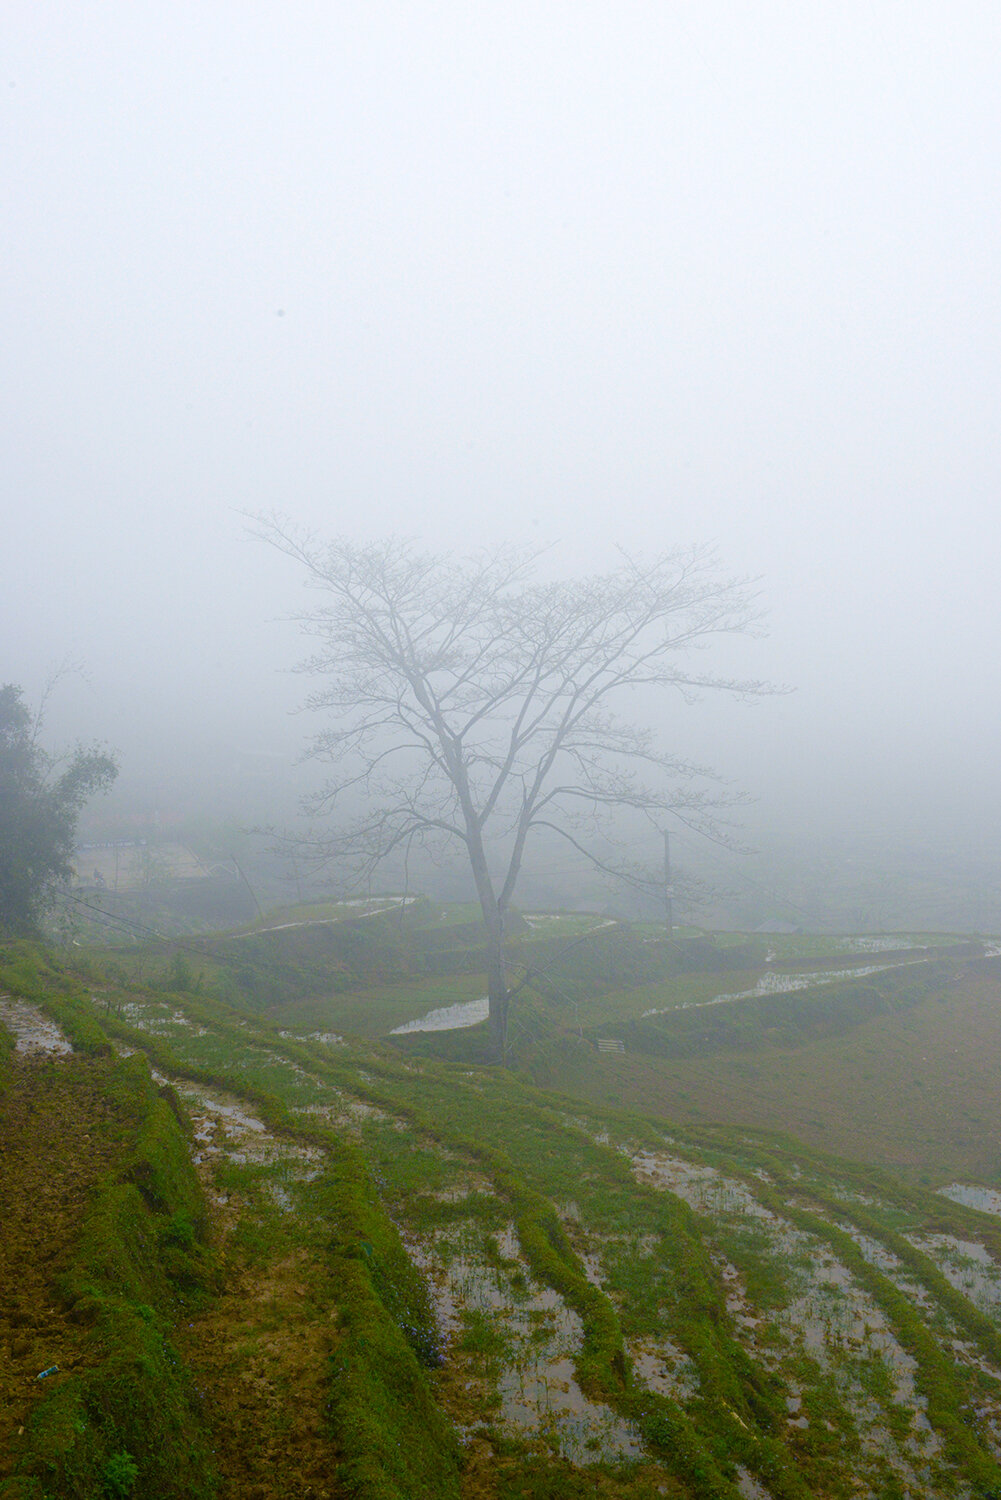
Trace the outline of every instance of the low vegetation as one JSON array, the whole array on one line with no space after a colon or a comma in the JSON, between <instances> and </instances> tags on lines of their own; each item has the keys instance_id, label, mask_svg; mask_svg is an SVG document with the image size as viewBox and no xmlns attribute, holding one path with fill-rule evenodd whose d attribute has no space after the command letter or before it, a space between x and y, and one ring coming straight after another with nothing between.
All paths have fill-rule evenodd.
<instances>
[{"instance_id":1,"label":"low vegetation","mask_svg":"<svg viewBox=\"0 0 1001 1500\"><path fill-rule=\"evenodd\" d=\"M948 1020L949 1060L972 1054L997 977L982 949L910 943L891 957L811 951L810 939L712 944L694 934L670 945L596 921L529 925L515 1067L481 1066L483 1028L385 1038L396 1023L477 996L473 975L416 973L428 953L475 950L476 932L426 909L403 979L391 974L409 939L397 915L284 914L254 986L242 987L228 956L239 937L155 960L154 984L138 982L128 956L78 952L70 963L23 944L0 953L0 1077L6 1202L21 1205L26 1230L4 1246L18 1291L0 1352L9 1364L0 1496L353 1496L392 1500L584 1496L797 1497L1001 1495L1001 1235L991 1170L973 1172L926 1099L897 1101L915 1134L913 1171L870 1149L838 1156L825 1149L852 1103L817 1090L813 1137L780 1111L739 1119L720 1082L754 1068L763 1101L780 1069L841 1066L853 1050L925 1045ZM73 1051L25 1052L25 1015L45 1019ZM336 962L324 997L320 953L343 953L366 952L347 986ZM287 956L292 978L268 988ZM344 921L365 940L329 933Z\"/></svg>"}]
</instances>

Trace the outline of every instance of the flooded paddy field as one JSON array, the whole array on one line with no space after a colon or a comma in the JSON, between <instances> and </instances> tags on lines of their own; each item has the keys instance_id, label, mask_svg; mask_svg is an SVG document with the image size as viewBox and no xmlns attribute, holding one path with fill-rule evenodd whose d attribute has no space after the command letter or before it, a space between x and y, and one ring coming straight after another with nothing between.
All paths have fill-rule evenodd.
<instances>
[{"instance_id":1,"label":"flooded paddy field","mask_svg":"<svg viewBox=\"0 0 1001 1500\"><path fill-rule=\"evenodd\" d=\"M934 1492L942 1444L928 1420L926 1404L917 1384L917 1363L903 1346L880 1306L827 1245L757 1199L752 1183L727 1175L717 1167L663 1152L636 1153L631 1162L638 1180L682 1198L705 1225L706 1241L724 1287L726 1311L745 1346L783 1383L790 1442L828 1446L834 1434L843 1452L851 1452L853 1473L877 1495L892 1475L918 1493ZM891 1257L873 1244L869 1252L885 1271Z\"/></svg>"},{"instance_id":2,"label":"flooded paddy field","mask_svg":"<svg viewBox=\"0 0 1001 1500\"><path fill-rule=\"evenodd\" d=\"M178 1348L203 1387L231 1493L280 1494L275 1455L286 1455L289 1495L337 1495L338 1475L377 1461L395 1497L606 1496L778 1500L988 1495L1001 1481L1001 1263L994 1188L957 1175L937 1194L740 1126L673 1126L533 1087L509 1071L434 1061L320 1026L278 1027L202 996L135 989L77 998L70 1013L9 993L0 1007L13 1065L56 1070L77 1056L82 1016L107 1031L107 1054L147 1054L152 1085L182 1121L189 1161L200 1185L218 1272L215 1293L176 1330Z\"/></svg>"},{"instance_id":3,"label":"flooded paddy field","mask_svg":"<svg viewBox=\"0 0 1001 1500\"><path fill-rule=\"evenodd\" d=\"M40 1057L66 1055L72 1051L72 1045L55 1022L39 1007L27 1001L13 998L8 995L0 995L0 1025L6 1028L13 1041L15 1052L24 1056Z\"/></svg>"}]
</instances>

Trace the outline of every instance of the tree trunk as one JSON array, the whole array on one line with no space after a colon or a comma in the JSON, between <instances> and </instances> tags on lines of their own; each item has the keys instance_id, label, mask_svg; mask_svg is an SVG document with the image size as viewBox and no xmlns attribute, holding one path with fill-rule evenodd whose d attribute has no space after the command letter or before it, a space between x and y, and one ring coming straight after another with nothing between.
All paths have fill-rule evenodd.
<instances>
[{"instance_id":1,"label":"tree trunk","mask_svg":"<svg viewBox=\"0 0 1001 1500\"><path fill-rule=\"evenodd\" d=\"M503 921L499 918L488 924L487 953L487 976L489 1011L489 1029L491 1060L502 1065L506 1059L507 1028L509 993L506 981L503 944Z\"/></svg>"},{"instance_id":2,"label":"tree trunk","mask_svg":"<svg viewBox=\"0 0 1001 1500\"><path fill-rule=\"evenodd\" d=\"M505 973L504 948L505 906L498 902L489 873L485 850L471 805L466 797L463 804L469 836L467 846L487 936L486 949L486 969L488 1000L488 1020L491 1062L503 1065L506 1059L509 994Z\"/></svg>"}]
</instances>

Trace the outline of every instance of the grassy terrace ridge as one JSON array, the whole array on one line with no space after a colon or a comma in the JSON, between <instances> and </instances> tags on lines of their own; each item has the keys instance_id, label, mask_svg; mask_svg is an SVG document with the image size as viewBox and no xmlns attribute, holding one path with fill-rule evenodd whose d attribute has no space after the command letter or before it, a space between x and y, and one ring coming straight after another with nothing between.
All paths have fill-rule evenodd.
<instances>
[{"instance_id":1,"label":"grassy terrace ridge","mask_svg":"<svg viewBox=\"0 0 1001 1500\"><path fill-rule=\"evenodd\" d=\"M193 1384L174 1347L173 1328L186 1313L212 1294L215 1271L202 1199L182 1129L169 1101L153 1085L141 1059L117 1060L90 1017L81 1017L78 1052L69 1060L28 1068L19 1062L4 1033L5 1064L0 1082L0 1127L4 1148L0 1168L3 1202L4 1362L0 1418L6 1430L0 1449L0 1495L17 1500L63 1494L83 1497L138 1493L200 1497L216 1493L214 1467ZM31 1368L43 1362L51 1373L42 1386Z\"/></svg>"},{"instance_id":2,"label":"grassy terrace ridge","mask_svg":"<svg viewBox=\"0 0 1001 1500\"><path fill-rule=\"evenodd\" d=\"M21 949L0 958L0 990L36 1001L78 1049L68 1063L36 1065L36 1078L83 1065L141 1081L184 1149L157 1166L153 1136L132 1176L145 1212L166 1213L186 1182L185 1233L155 1237L175 1303L160 1302L158 1335L174 1343L183 1388L210 1392L179 1421L177 1439L216 1457L205 1465L205 1493L271 1492L267 1454L283 1453L285 1493L403 1497L698 1496L1001 1495L1001 1221L931 1190L954 1178L942 1144L927 1183L775 1130L623 1107L632 1079L664 1064L641 1051L601 1060L586 1035L601 1034L601 1008L634 990L611 991L601 967L564 969L526 996L525 1038L517 1072L476 1066L474 1032L392 1046L378 1040L406 997L419 1015L436 983L469 997L476 975L415 979L266 1006L203 973L162 971L152 988ZM914 969L887 969L860 1011L845 980L774 998L797 1036L776 1042L773 1013L758 1006L741 1049L714 1054L713 1063L824 1052L870 1036L874 1026L908 1037L946 1011L952 1021L996 983L991 966L956 953ZM738 969L669 974L662 985L709 995L738 991ZM339 1007L353 999L369 1025L340 1046L293 1034L289 1026L329 1034ZM94 1493L145 1493L123 1459L121 1477L97 1466ZM237 1454L223 1433L241 1422L242 1398L264 1403L242 1439L262 1452ZM71 1480L37 1466L26 1494L75 1494ZM173 1088L171 1108L135 1057L116 1063L112 1051L139 1051ZM0 1080L23 1067L0 1032ZM299 1383L304 1427L293 1434L287 1408ZM196 1150L180 1124L190 1117L213 1146ZM98 1458L141 1459L134 1438ZM821 956L797 938L803 971ZM237 1103L258 1122L236 1132ZM635 967L636 948L608 946ZM670 1066L700 1067L699 1054Z\"/></svg>"}]
</instances>

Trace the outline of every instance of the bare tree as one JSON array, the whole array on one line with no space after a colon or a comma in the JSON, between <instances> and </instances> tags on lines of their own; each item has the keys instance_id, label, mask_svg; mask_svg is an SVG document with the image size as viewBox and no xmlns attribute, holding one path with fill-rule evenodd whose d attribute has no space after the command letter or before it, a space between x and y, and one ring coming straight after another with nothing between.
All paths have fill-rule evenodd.
<instances>
[{"instance_id":1,"label":"bare tree","mask_svg":"<svg viewBox=\"0 0 1001 1500\"><path fill-rule=\"evenodd\" d=\"M758 617L747 581L723 578L709 549L671 553L645 565L624 557L615 572L573 581L536 582L534 556L500 549L469 560L422 553L408 541L392 540L365 546L300 533L278 518L259 519L260 535L301 564L323 600L298 618L317 646L301 668L324 679L306 705L329 716L310 752L332 766L331 780L313 801L316 813L329 813L357 797L363 809L313 845L322 858L352 859L368 874L389 855L444 840L462 849L475 884L487 936L487 978L492 1052L501 1061L505 1054L510 989L505 972L505 925L530 839L544 829L560 837L602 869L608 866L593 835L625 808L661 827L672 818L717 839L725 838L719 815L730 800L709 772L658 749L648 729L621 720L615 712L630 689L665 690L690 703L707 689L742 695L767 691L766 686L695 671L690 657L720 636L751 630Z\"/></svg>"}]
</instances>

